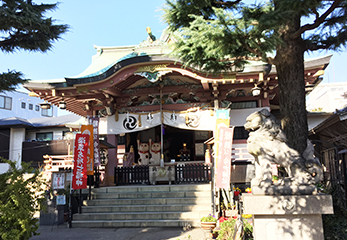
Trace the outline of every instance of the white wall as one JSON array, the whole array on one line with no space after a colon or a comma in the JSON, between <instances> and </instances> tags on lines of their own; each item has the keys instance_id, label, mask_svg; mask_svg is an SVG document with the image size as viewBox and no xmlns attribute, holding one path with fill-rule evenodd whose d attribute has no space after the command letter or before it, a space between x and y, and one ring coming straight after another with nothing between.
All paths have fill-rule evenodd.
<instances>
[{"instance_id":1,"label":"white wall","mask_svg":"<svg viewBox=\"0 0 347 240\"><path fill-rule=\"evenodd\" d=\"M338 83L334 83L320 84L309 94L306 105L308 111L319 110L323 112L333 112L337 109L341 109L347 106L347 99L344 99L342 95L343 93L347 92L347 82L340 82Z\"/></svg>"},{"instance_id":2,"label":"white wall","mask_svg":"<svg viewBox=\"0 0 347 240\"><path fill-rule=\"evenodd\" d=\"M20 167L21 165L22 153L22 143L25 139L25 128L11 128L10 133L10 144L9 159L17 162L17 167Z\"/></svg>"},{"instance_id":3,"label":"white wall","mask_svg":"<svg viewBox=\"0 0 347 240\"><path fill-rule=\"evenodd\" d=\"M0 163L0 174L7 172L9 168L9 165L6 163Z\"/></svg>"}]
</instances>

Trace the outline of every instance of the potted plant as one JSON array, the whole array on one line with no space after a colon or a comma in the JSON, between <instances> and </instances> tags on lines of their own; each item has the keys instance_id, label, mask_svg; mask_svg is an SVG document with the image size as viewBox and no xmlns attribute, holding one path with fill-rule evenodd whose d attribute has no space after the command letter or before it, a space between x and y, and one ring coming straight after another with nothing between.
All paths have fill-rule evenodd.
<instances>
[{"instance_id":1,"label":"potted plant","mask_svg":"<svg viewBox=\"0 0 347 240\"><path fill-rule=\"evenodd\" d=\"M210 214L208 216L204 217L201 218L200 223L202 228L206 230L212 230L216 227L217 219L216 217Z\"/></svg>"}]
</instances>

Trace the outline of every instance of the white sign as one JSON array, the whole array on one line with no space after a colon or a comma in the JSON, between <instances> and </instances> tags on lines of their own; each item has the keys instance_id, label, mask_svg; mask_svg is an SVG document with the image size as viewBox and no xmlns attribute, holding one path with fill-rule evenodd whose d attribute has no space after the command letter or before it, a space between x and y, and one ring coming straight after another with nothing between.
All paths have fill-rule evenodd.
<instances>
[{"instance_id":1,"label":"white sign","mask_svg":"<svg viewBox=\"0 0 347 240\"><path fill-rule=\"evenodd\" d=\"M52 180L53 184L51 185L53 185L53 189L64 189L65 187L65 173L53 173L53 182Z\"/></svg>"},{"instance_id":2,"label":"white sign","mask_svg":"<svg viewBox=\"0 0 347 240\"><path fill-rule=\"evenodd\" d=\"M56 198L56 204L59 205L65 205L66 203L66 199L65 195L57 195Z\"/></svg>"}]
</instances>

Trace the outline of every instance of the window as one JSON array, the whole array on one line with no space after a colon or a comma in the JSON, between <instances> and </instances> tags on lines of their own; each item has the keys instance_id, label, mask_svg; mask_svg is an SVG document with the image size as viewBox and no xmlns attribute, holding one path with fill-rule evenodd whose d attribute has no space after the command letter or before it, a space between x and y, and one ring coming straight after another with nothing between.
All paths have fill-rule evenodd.
<instances>
[{"instance_id":1,"label":"window","mask_svg":"<svg viewBox=\"0 0 347 240\"><path fill-rule=\"evenodd\" d=\"M245 101L243 102L233 102L230 107L232 109L239 109L252 108L256 108L257 106L257 101Z\"/></svg>"},{"instance_id":2,"label":"window","mask_svg":"<svg viewBox=\"0 0 347 240\"><path fill-rule=\"evenodd\" d=\"M30 109L28 110L33 110L33 104L29 104L28 108Z\"/></svg>"},{"instance_id":3,"label":"window","mask_svg":"<svg viewBox=\"0 0 347 240\"><path fill-rule=\"evenodd\" d=\"M40 108L39 105L36 105L35 107L35 111L39 111Z\"/></svg>"},{"instance_id":4,"label":"window","mask_svg":"<svg viewBox=\"0 0 347 240\"><path fill-rule=\"evenodd\" d=\"M53 108L52 107L49 109L41 109L41 115L43 116L52 117L53 115Z\"/></svg>"},{"instance_id":5,"label":"window","mask_svg":"<svg viewBox=\"0 0 347 240\"><path fill-rule=\"evenodd\" d=\"M0 109L4 109L11 110L12 108L12 99L11 97L1 96L0 97Z\"/></svg>"},{"instance_id":6,"label":"window","mask_svg":"<svg viewBox=\"0 0 347 240\"><path fill-rule=\"evenodd\" d=\"M53 132L46 132L44 133L36 133L36 140L39 141L49 141L53 140Z\"/></svg>"},{"instance_id":7,"label":"window","mask_svg":"<svg viewBox=\"0 0 347 240\"><path fill-rule=\"evenodd\" d=\"M26 103L24 102L21 103L21 108L25 108L24 109L26 108Z\"/></svg>"}]
</instances>

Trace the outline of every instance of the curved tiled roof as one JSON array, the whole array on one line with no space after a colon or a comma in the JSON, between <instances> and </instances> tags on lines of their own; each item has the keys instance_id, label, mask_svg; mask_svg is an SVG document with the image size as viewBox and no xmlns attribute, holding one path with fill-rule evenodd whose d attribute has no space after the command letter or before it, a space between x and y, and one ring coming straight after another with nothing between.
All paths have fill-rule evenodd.
<instances>
[{"instance_id":1,"label":"curved tiled roof","mask_svg":"<svg viewBox=\"0 0 347 240\"><path fill-rule=\"evenodd\" d=\"M16 117L15 117L0 119L0 127L37 127L60 126L64 126L67 124L79 121L82 117L72 114L68 114L70 115L66 115L57 117L49 117L29 119L29 120Z\"/></svg>"}]
</instances>

